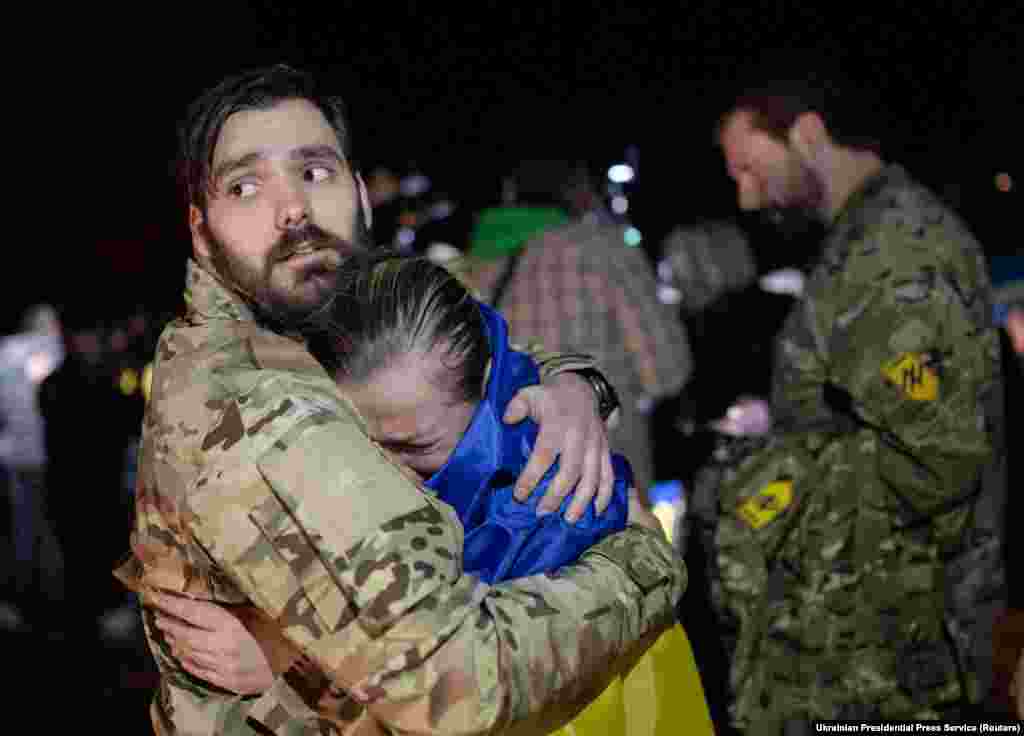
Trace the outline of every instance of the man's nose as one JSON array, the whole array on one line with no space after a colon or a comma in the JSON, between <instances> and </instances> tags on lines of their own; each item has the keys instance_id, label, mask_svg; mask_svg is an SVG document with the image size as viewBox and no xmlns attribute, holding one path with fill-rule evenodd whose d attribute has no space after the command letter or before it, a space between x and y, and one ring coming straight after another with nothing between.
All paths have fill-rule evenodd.
<instances>
[{"instance_id":1,"label":"man's nose","mask_svg":"<svg viewBox=\"0 0 1024 736\"><path fill-rule=\"evenodd\" d=\"M294 184L287 184L282 187L277 216L277 226L282 229L290 229L304 224L309 216L309 199L304 188Z\"/></svg>"}]
</instances>

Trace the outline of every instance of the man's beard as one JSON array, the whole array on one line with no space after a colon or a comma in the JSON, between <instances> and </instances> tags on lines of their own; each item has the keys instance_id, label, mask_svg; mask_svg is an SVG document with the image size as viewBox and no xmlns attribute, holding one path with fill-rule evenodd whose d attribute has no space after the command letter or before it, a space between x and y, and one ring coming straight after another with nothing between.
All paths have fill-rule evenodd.
<instances>
[{"instance_id":1,"label":"man's beard","mask_svg":"<svg viewBox=\"0 0 1024 736\"><path fill-rule=\"evenodd\" d=\"M789 176L784 179L782 201L774 204L759 211L760 216L767 222L778 229L786 236L797 236L818 228L822 223L822 210L825 194L824 185L816 173L801 162L795 160L793 164L797 168L789 172Z\"/></svg>"},{"instance_id":2,"label":"man's beard","mask_svg":"<svg viewBox=\"0 0 1024 736\"><path fill-rule=\"evenodd\" d=\"M351 235L346 238L331 233L311 222L299 228L285 231L267 255L261 268L257 269L235 258L205 222L205 234L210 244L211 260L218 274L245 297L253 306L258 318L282 330L296 330L331 303L337 281L337 269L351 255L369 250L372 244L361 207L357 211ZM287 261L296 257L309 258L309 263L287 265ZM289 283L280 283L286 277Z\"/></svg>"}]
</instances>

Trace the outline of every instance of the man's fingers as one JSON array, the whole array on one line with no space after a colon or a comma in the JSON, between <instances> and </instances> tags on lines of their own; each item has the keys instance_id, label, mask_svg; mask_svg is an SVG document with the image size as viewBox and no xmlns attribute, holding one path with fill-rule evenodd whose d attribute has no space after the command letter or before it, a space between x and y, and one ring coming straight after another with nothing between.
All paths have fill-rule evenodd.
<instances>
[{"instance_id":1,"label":"man's fingers","mask_svg":"<svg viewBox=\"0 0 1024 736\"><path fill-rule=\"evenodd\" d=\"M573 497L565 515L566 522L575 523L585 514L587 506L600 490L601 470L600 454L591 448L584 458L582 475L573 492Z\"/></svg>"},{"instance_id":2,"label":"man's fingers","mask_svg":"<svg viewBox=\"0 0 1024 736\"><path fill-rule=\"evenodd\" d=\"M187 661L192 663L196 666L208 670L217 670L219 665L219 660L215 657L206 653L197 651L190 651L186 649L182 653L182 661Z\"/></svg>"},{"instance_id":3,"label":"man's fingers","mask_svg":"<svg viewBox=\"0 0 1024 736\"><path fill-rule=\"evenodd\" d=\"M206 666L201 663L185 657L185 659L180 660L182 665L188 672L201 679L224 690L232 692L237 692L227 681L220 671L213 667Z\"/></svg>"},{"instance_id":4,"label":"man's fingers","mask_svg":"<svg viewBox=\"0 0 1024 736\"><path fill-rule=\"evenodd\" d=\"M216 614L222 611L214 604L200 601L196 601L183 597L154 592L150 592L145 595L145 602L171 615L196 627L208 630L216 629Z\"/></svg>"},{"instance_id":5,"label":"man's fingers","mask_svg":"<svg viewBox=\"0 0 1024 736\"><path fill-rule=\"evenodd\" d=\"M555 461L555 453L547 448L542 446L538 440L531 454L526 467L517 480L514 495L521 502L525 502L541 479Z\"/></svg>"},{"instance_id":6,"label":"man's fingers","mask_svg":"<svg viewBox=\"0 0 1024 736\"><path fill-rule=\"evenodd\" d=\"M606 445L603 450L599 453L600 477L600 485L597 496L596 507L596 511L600 514L606 510L611 502L614 488L614 471L611 461L610 450Z\"/></svg>"},{"instance_id":7,"label":"man's fingers","mask_svg":"<svg viewBox=\"0 0 1024 736\"><path fill-rule=\"evenodd\" d=\"M562 436L556 436L553 432L549 432L545 437L538 436L538 447L543 440L545 447L559 441L563 443L559 456L559 469L538 507L538 511L542 513L550 513L555 511L561 506L562 502L578 483L583 472L584 448L584 439L575 429ZM587 501L592 497L595 489L591 489Z\"/></svg>"},{"instance_id":8,"label":"man's fingers","mask_svg":"<svg viewBox=\"0 0 1024 736\"><path fill-rule=\"evenodd\" d=\"M520 422L529 415L533 415L535 420L537 419L533 404L542 389L540 386L531 386L519 390L510 401L507 407L503 420L505 423L514 424Z\"/></svg>"},{"instance_id":9,"label":"man's fingers","mask_svg":"<svg viewBox=\"0 0 1024 736\"><path fill-rule=\"evenodd\" d=\"M180 645L190 650L213 653L217 651L217 636L182 621L178 621L168 616L158 615L155 620L157 628L164 633L165 637L169 637L175 640Z\"/></svg>"}]
</instances>

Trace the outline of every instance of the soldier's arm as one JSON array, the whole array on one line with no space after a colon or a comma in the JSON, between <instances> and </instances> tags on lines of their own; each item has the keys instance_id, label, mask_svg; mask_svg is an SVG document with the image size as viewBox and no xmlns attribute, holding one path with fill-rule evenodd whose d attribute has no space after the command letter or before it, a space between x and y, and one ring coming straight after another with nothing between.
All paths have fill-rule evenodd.
<instances>
[{"instance_id":1,"label":"soldier's arm","mask_svg":"<svg viewBox=\"0 0 1024 736\"><path fill-rule=\"evenodd\" d=\"M988 324L986 286L983 262L953 244L911 232L909 227L892 225L875 234L880 249L855 244L839 278L838 309L832 316L829 381L840 387L839 398L849 395L855 415L879 433L879 473L919 513L932 513L969 490L992 450L984 403L999 367L998 336Z\"/></svg>"},{"instance_id":2,"label":"soldier's arm","mask_svg":"<svg viewBox=\"0 0 1024 736\"><path fill-rule=\"evenodd\" d=\"M812 282L809 292L794 306L775 341L772 392L772 418L784 429L798 430L812 428L826 429L835 426L839 420L825 402L824 388L828 378L828 366L824 345L827 325L822 325L818 315L819 299L828 294L828 288ZM818 294L813 291L817 286Z\"/></svg>"},{"instance_id":3,"label":"soldier's arm","mask_svg":"<svg viewBox=\"0 0 1024 736\"><path fill-rule=\"evenodd\" d=\"M615 660L669 624L686 579L682 562L662 537L636 527L604 540L557 576L537 576L491 587L461 573L462 530L450 509L424 492L370 441L349 416L326 407L326 396L314 403L292 396L286 410L256 412L251 406L241 407L246 427L260 427L251 437L263 447L256 465L205 478L194 502L193 533L213 558L325 675L323 689L303 693L303 702L338 724L352 718L354 704L366 705L373 717L399 733L490 733L514 724L532 733L551 729L569 719L615 675ZM272 729L287 723L296 703L278 692L255 704L249 713Z\"/></svg>"}]
</instances>

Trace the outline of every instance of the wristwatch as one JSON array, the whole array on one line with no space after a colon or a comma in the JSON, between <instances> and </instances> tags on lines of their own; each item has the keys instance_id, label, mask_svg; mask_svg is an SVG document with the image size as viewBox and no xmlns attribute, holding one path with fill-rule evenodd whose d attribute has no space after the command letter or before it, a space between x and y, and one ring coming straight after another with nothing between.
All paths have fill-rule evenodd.
<instances>
[{"instance_id":1,"label":"wristwatch","mask_svg":"<svg viewBox=\"0 0 1024 736\"><path fill-rule=\"evenodd\" d=\"M601 372L593 368L584 368L571 371L588 381L596 394L599 414L602 421L606 421L621 404L614 388Z\"/></svg>"}]
</instances>

